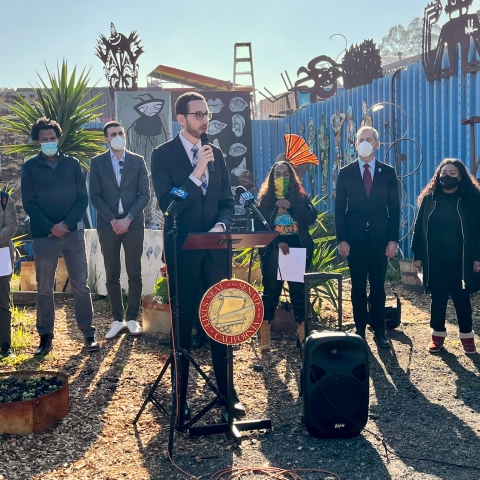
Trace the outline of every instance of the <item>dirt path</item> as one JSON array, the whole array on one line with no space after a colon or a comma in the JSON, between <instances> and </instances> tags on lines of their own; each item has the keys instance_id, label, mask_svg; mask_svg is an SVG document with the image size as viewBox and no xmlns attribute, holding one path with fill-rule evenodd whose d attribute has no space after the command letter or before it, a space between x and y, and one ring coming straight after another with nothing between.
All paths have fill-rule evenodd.
<instances>
[{"instance_id":1,"label":"dirt path","mask_svg":"<svg viewBox=\"0 0 480 480\"><path fill-rule=\"evenodd\" d=\"M302 403L298 390L298 380L301 362L295 340L286 335L273 341L272 353L261 358L256 342L245 344L235 354L235 380L237 390L248 411L248 418L272 418L272 431L244 433L245 440L239 448L223 435L191 438L185 433L175 433L174 459L178 466L193 475L207 480L217 471L232 466L267 466L285 468L315 468L334 472L343 479L381 480L386 479L479 479L479 471L394 456L426 457L479 467L480 435L480 355L467 357L463 353L453 318L449 324L445 351L433 356L426 351L428 336L428 298L401 291L403 305L403 324L390 334L393 346L390 352L376 351L370 331L367 335L370 366L370 407L368 424L358 437L342 440L315 439L308 434L301 421ZM70 378L71 408L69 415L58 425L44 433L26 436L0 435L0 480L88 479L92 480L145 479L166 480L186 477L165 460L168 431L168 422L149 405L136 428L131 424L145 395L168 356L169 350L151 337L134 338L124 336L108 343L103 341L101 351L89 356L82 351L81 337L74 323L72 305L68 303L58 309L54 351L40 362L29 357L13 367L0 362L0 370L29 369L63 370ZM189 403L195 412L209 396L197 375L191 373ZM99 339L103 338L110 322L105 300L94 303ZM194 355L205 371L210 372L209 348L205 346ZM159 398L169 407L168 377L158 390ZM480 300L474 298L475 333L480 334ZM302 479L325 479L329 474L299 473ZM32 355L38 338L33 334L28 352ZM219 413L217 409L209 413L206 420L215 421ZM345 304L345 323L351 323L349 305ZM247 479L267 478L255 473L241 477ZM392 453L386 459L382 438ZM333 318L336 313L325 308L325 316Z\"/></svg>"}]
</instances>

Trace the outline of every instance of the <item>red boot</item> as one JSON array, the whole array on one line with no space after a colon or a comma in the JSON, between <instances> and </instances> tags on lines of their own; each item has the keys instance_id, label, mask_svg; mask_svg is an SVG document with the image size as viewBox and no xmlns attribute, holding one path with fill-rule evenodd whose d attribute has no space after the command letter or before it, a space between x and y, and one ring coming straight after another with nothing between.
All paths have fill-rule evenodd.
<instances>
[{"instance_id":1,"label":"red boot","mask_svg":"<svg viewBox=\"0 0 480 480\"><path fill-rule=\"evenodd\" d=\"M447 333L445 330L444 332L432 330L432 335L431 340L428 346L428 351L431 353L436 353L440 351L443 347L445 339L447 335Z\"/></svg>"},{"instance_id":2,"label":"red boot","mask_svg":"<svg viewBox=\"0 0 480 480\"><path fill-rule=\"evenodd\" d=\"M459 337L462 343L463 348L465 354L469 355L477 353L474 341L474 335L473 331L468 333L459 333Z\"/></svg>"}]
</instances>

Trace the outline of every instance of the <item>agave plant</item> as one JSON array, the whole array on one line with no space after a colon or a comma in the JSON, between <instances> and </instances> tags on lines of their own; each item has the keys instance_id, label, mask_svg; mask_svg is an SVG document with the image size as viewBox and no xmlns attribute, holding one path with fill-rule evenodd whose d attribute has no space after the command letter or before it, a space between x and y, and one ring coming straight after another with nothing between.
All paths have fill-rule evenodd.
<instances>
[{"instance_id":1,"label":"agave plant","mask_svg":"<svg viewBox=\"0 0 480 480\"><path fill-rule=\"evenodd\" d=\"M65 59L57 69L57 75L53 74L47 69L48 78L50 85L39 76L40 84L33 88L39 99L31 104L17 92L13 105L6 105L17 118L2 118L2 122L7 123L6 130L22 135L30 136L31 127L39 117L44 116L58 122L62 128L63 134L59 141L59 147L61 151L78 158L84 168L89 169L90 158L105 150L102 132L89 131L84 129L85 124L92 121L101 115L102 106L93 106L101 96L101 93L88 100L85 100L91 90L88 86L90 70L83 70L77 78L76 66L69 76L67 63ZM25 144L15 145L7 145L0 147L0 152L7 154L18 154L28 157L38 154L39 149L35 142L30 142Z\"/></svg>"}]
</instances>

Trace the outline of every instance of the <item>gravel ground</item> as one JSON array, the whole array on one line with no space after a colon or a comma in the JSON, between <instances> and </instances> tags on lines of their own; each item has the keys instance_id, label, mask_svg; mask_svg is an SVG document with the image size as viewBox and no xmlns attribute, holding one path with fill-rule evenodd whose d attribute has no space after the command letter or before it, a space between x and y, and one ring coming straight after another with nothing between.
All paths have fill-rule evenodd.
<instances>
[{"instance_id":1,"label":"gravel ground","mask_svg":"<svg viewBox=\"0 0 480 480\"><path fill-rule=\"evenodd\" d=\"M247 408L247 418L271 418L272 431L244 432L241 448L224 435L190 438L187 433L175 432L173 465L165 460L169 424L152 405L148 406L136 427L131 424L150 387L170 353L168 347L157 344L160 337L123 337L102 344L102 350L89 356L82 349L81 336L74 323L72 304L68 302L58 307L54 351L43 360L35 360L28 356L13 366L1 361L0 370L31 369L61 370L70 377L70 414L55 427L43 433L24 436L0 435L0 480L89 479L93 480L150 479L160 480L188 478L180 469L197 478L210 479L217 472L230 467L275 467L285 469L321 469L332 473L297 471L298 479L446 479L480 479L480 471L415 459L426 458L479 467L480 406L479 355L464 356L458 337L453 308L449 306L448 336L445 350L434 356L425 351L429 336L428 319L428 297L401 291L403 324L390 334L393 347L391 351L377 351L371 333L367 333L370 368L370 400L369 419L365 429L356 438L331 440L311 438L302 422L302 400L299 396L298 385L301 361L295 340L290 334L272 340L272 352L261 357L256 341L245 344L235 352L235 383L241 399ZM197 373L191 372L189 402L194 413L204 405L209 395ZM110 322L106 301L95 301L95 319L99 339L103 338ZM211 375L209 347L205 346L193 354L206 373ZM168 387L170 379L168 374L157 390L158 398L169 408L170 397ZM475 333L480 334L480 298L474 298ZM201 420L214 423L221 411L214 409ZM243 474L242 479L267 478L262 473ZM27 353L31 356L38 342L34 333ZM351 309L346 301L344 322L351 322ZM327 321L335 317L335 312L325 307L324 317Z\"/></svg>"}]
</instances>

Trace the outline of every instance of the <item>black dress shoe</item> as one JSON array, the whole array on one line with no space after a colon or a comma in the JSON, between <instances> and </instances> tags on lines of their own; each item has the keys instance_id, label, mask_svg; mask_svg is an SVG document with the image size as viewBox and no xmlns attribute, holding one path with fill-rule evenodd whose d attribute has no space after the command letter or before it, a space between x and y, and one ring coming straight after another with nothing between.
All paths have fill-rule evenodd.
<instances>
[{"instance_id":1,"label":"black dress shoe","mask_svg":"<svg viewBox=\"0 0 480 480\"><path fill-rule=\"evenodd\" d=\"M203 329L201 327L193 337L192 335L191 342L191 347L194 349L198 349L202 347L204 342L205 342L206 335Z\"/></svg>"},{"instance_id":2,"label":"black dress shoe","mask_svg":"<svg viewBox=\"0 0 480 480\"><path fill-rule=\"evenodd\" d=\"M385 330L375 330L374 333L374 339L377 344L377 347L382 348L390 348L390 344L387 336Z\"/></svg>"},{"instance_id":3,"label":"black dress shoe","mask_svg":"<svg viewBox=\"0 0 480 480\"><path fill-rule=\"evenodd\" d=\"M90 352L97 351L100 349L100 345L98 343L95 339L95 337L88 337L86 338L85 339L85 348L87 352Z\"/></svg>"},{"instance_id":4,"label":"black dress shoe","mask_svg":"<svg viewBox=\"0 0 480 480\"><path fill-rule=\"evenodd\" d=\"M239 400L236 394L236 392L234 396L233 408L233 412L237 415L241 417L246 416L246 410L242 403ZM222 404L226 412L227 408L226 410L226 405L222 400ZM225 395L226 399L229 395Z\"/></svg>"},{"instance_id":5,"label":"black dress shoe","mask_svg":"<svg viewBox=\"0 0 480 480\"><path fill-rule=\"evenodd\" d=\"M54 333L50 333L48 334L44 334L40 335L40 344L38 348L36 350L34 354L34 357L41 357L46 355L52 350L53 344L52 346L52 341L54 337Z\"/></svg>"},{"instance_id":6,"label":"black dress shoe","mask_svg":"<svg viewBox=\"0 0 480 480\"><path fill-rule=\"evenodd\" d=\"M242 403L237 399L235 399L233 406L233 410L235 414L242 417L246 416L246 410Z\"/></svg>"},{"instance_id":7,"label":"black dress shoe","mask_svg":"<svg viewBox=\"0 0 480 480\"><path fill-rule=\"evenodd\" d=\"M191 418L191 413L188 405L185 401L183 411L183 421L189 421Z\"/></svg>"},{"instance_id":8,"label":"black dress shoe","mask_svg":"<svg viewBox=\"0 0 480 480\"><path fill-rule=\"evenodd\" d=\"M8 343L3 343L1 347L1 356L3 356L5 358L14 358L15 356L10 344Z\"/></svg>"}]
</instances>

